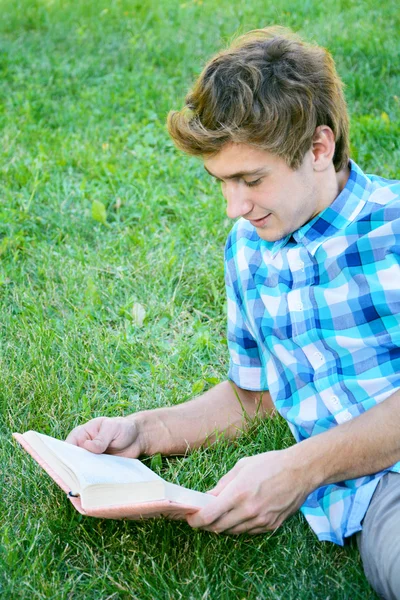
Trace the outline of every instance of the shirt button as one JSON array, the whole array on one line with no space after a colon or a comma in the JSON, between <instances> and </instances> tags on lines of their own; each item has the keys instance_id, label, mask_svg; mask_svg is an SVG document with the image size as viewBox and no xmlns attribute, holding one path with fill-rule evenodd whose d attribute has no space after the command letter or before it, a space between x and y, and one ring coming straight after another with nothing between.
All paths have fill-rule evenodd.
<instances>
[{"instance_id":1,"label":"shirt button","mask_svg":"<svg viewBox=\"0 0 400 600\"><path fill-rule=\"evenodd\" d=\"M320 362L324 362L324 358L322 354L319 352L315 352L313 356L314 358Z\"/></svg>"},{"instance_id":2,"label":"shirt button","mask_svg":"<svg viewBox=\"0 0 400 600\"><path fill-rule=\"evenodd\" d=\"M340 402L338 397L334 395L332 396L331 396L330 400L333 405L333 406L338 407L340 406Z\"/></svg>"},{"instance_id":3,"label":"shirt button","mask_svg":"<svg viewBox=\"0 0 400 600\"><path fill-rule=\"evenodd\" d=\"M346 421L350 421L352 419L352 415L349 413L347 413L343 416L343 420Z\"/></svg>"},{"instance_id":4,"label":"shirt button","mask_svg":"<svg viewBox=\"0 0 400 600\"><path fill-rule=\"evenodd\" d=\"M303 311L304 307L303 303L299 302L297 306L297 307L299 311Z\"/></svg>"},{"instance_id":5,"label":"shirt button","mask_svg":"<svg viewBox=\"0 0 400 600\"><path fill-rule=\"evenodd\" d=\"M298 265L298 268L302 271L304 271L304 263L303 261L299 261L297 267Z\"/></svg>"}]
</instances>

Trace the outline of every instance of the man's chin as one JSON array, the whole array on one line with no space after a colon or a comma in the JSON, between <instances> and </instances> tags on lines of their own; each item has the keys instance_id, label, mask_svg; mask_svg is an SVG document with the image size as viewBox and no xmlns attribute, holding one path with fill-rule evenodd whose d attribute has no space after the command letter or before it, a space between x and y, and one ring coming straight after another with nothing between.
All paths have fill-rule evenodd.
<instances>
[{"instance_id":1,"label":"man's chin","mask_svg":"<svg viewBox=\"0 0 400 600\"><path fill-rule=\"evenodd\" d=\"M286 237L286 234L278 231L265 228L256 228L257 233L262 240L269 242L274 242L278 241L284 237Z\"/></svg>"}]
</instances>

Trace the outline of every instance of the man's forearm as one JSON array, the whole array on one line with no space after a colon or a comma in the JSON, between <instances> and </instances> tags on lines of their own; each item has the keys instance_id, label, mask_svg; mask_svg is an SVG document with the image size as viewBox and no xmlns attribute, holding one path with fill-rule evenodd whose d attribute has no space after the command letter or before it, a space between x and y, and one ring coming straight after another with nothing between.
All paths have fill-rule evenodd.
<instances>
[{"instance_id":1,"label":"man's forearm","mask_svg":"<svg viewBox=\"0 0 400 600\"><path fill-rule=\"evenodd\" d=\"M146 441L146 454L151 454L159 452L166 454L184 454L187 450L215 441L216 435L221 434L229 438L233 438L246 428L248 421L255 417L257 413L262 416L274 409L269 392L250 392L237 388L231 381L224 381L211 389L201 396L190 401L174 406L136 413L128 417L136 420Z\"/></svg>"},{"instance_id":2,"label":"man's forearm","mask_svg":"<svg viewBox=\"0 0 400 600\"><path fill-rule=\"evenodd\" d=\"M400 391L397 392L378 405L352 420L340 425L329 431L310 438L292 447L293 460L297 461L299 467L310 480L310 491L322 485L372 474L391 466L400 460Z\"/></svg>"}]
</instances>

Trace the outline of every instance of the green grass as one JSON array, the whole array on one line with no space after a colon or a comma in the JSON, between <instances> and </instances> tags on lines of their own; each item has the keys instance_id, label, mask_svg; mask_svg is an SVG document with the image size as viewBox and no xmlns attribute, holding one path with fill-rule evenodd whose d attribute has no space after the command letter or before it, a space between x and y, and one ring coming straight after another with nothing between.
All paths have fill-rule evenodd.
<instances>
[{"instance_id":1,"label":"green grass","mask_svg":"<svg viewBox=\"0 0 400 600\"><path fill-rule=\"evenodd\" d=\"M122 415L140 409L176 404L225 377L227 365L222 252L229 225L218 189L208 180L199 161L179 155L168 139L164 122L169 109L180 107L185 92L208 57L237 32L274 23L287 25L332 50L345 83L352 120L352 155L366 171L392 177L399 176L400 111L398 57L399 10L397 2L286 0L276 3L261 1L84 0L1 0L0 119L2 130L0 200L0 428L2 492L0 502L0 594L2 598L57 599L81 598L194 599L363 599L375 597L363 577L356 548L319 543L298 514L272 535L232 538L191 530L186 524L157 521L138 523L95 520L79 516L54 484L10 441L10 432L34 429L63 438L73 426L96 415ZM242 456L293 443L282 420L261 424L231 446L224 442L185 458L164 459L161 472L173 481L205 491ZM104 225L92 217L93 201L104 203L108 215ZM146 309L145 321L139 327L131 308L138 303Z\"/></svg>"}]
</instances>

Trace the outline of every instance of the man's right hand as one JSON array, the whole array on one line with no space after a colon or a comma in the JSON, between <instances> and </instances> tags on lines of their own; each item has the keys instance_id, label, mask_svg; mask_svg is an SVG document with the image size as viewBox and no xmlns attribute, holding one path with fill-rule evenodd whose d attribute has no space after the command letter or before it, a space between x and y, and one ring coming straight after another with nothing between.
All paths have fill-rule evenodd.
<instances>
[{"instance_id":1,"label":"man's right hand","mask_svg":"<svg viewBox=\"0 0 400 600\"><path fill-rule=\"evenodd\" d=\"M66 439L66 442L83 448L91 452L98 454L105 453L133 458L136 458L142 454L146 453L144 440L137 423L135 419L123 417L107 418L109 417L99 417L91 420L84 424L77 427L72 430Z\"/></svg>"}]
</instances>

